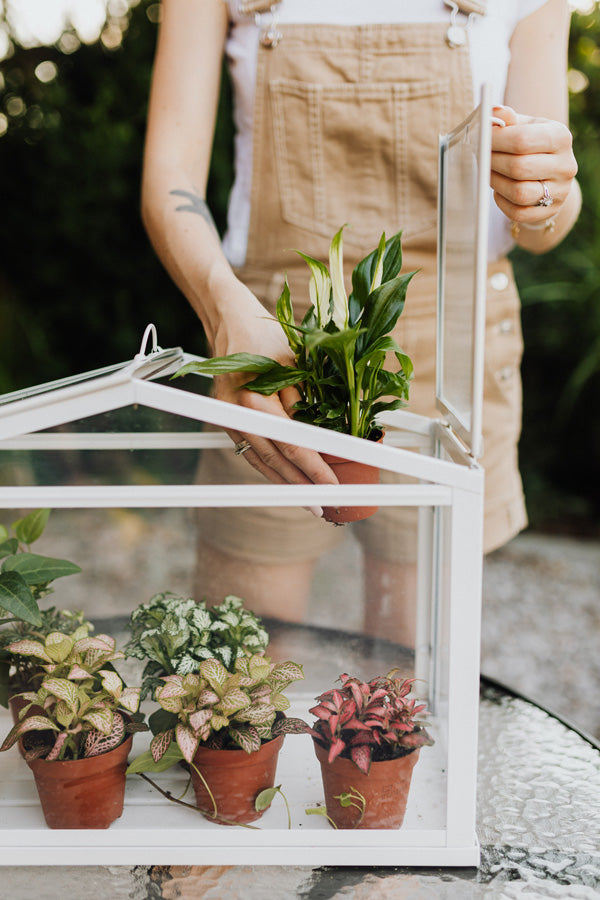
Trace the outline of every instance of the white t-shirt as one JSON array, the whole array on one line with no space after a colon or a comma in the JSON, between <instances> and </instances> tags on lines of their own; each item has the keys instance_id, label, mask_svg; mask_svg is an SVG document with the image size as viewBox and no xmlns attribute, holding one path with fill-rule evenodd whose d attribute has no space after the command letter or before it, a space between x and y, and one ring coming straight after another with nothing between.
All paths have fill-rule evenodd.
<instances>
[{"instance_id":1,"label":"white t-shirt","mask_svg":"<svg viewBox=\"0 0 600 900\"><path fill-rule=\"evenodd\" d=\"M227 42L227 52L234 91L235 151L235 178L230 197L227 230L223 243L226 255L233 265L242 265L245 260L250 213L250 193L252 173L252 118L259 30L252 16L243 16L238 13L239 0L227 0L233 24ZM348 25L425 22L450 24L450 10L443 0L345 0L335 4L330 0L284 0L276 9L276 21L282 24L303 23ZM514 29L520 20L545 4L546 0L487 0L487 15L473 15L469 25L469 40L473 78L474 97L479 97L482 84L487 83L491 86L493 104L503 103L506 78L510 58L509 43ZM494 259L506 253L512 245L508 221L492 202L490 213L490 258ZM271 19L267 12L262 19L266 25ZM466 23L466 18L459 14L458 24Z\"/></svg>"}]
</instances>

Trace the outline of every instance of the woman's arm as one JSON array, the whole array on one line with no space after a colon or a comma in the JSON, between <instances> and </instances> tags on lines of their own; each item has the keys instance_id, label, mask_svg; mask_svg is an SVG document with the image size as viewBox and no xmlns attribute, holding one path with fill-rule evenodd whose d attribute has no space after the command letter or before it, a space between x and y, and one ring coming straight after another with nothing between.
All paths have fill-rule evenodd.
<instances>
[{"instance_id":1,"label":"woman's arm","mask_svg":"<svg viewBox=\"0 0 600 900\"><path fill-rule=\"evenodd\" d=\"M225 257L205 199L217 106L224 47L229 23L227 7L223 0L163 0L161 22L151 86L142 185L142 218L159 258L200 318L214 356L243 351L271 357L292 365L294 360L280 325L266 310L256 297L237 279ZM316 452L248 435L251 446L244 459L272 480L278 482L336 482L335 476ZM239 388L243 380L237 376L223 376L216 380L216 394L219 399L285 416L299 397L293 388L268 398ZM243 437L237 432L229 433L236 443Z\"/></svg>"},{"instance_id":2,"label":"woman's arm","mask_svg":"<svg viewBox=\"0 0 600 900\"><path fill-rule=\"evenodd\" d=\"M541 8L520 22L514 32L511 42L511 58L505 94L506 107L494 112L507 122L507 127L494 127L492 141L492 173L491 182L497 205L514 224L512 231L519 245L535 253L544 253L560 242L576 221L581 205L580 189L575 179L577 166L572 149L572 137L568 127L567 55L570 15L567 0L549 0ZM537 206L543 191L543 181L554 202L551 206Z\"/></svg>"}]
</instances>

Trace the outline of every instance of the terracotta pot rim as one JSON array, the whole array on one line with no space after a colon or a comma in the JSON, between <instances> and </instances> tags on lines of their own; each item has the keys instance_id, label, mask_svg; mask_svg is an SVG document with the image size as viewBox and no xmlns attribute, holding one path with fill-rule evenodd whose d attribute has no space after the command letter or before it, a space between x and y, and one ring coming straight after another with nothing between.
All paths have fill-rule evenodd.
<instances>
[{"instance_id":1,"label":"terracotta pot rim","mask_svg":"<svg viewBox=\"0 0 600 900\"><path fill-rule=\"evenodd\" d=\"M215 749L207 747L201 744L197 748L195 756L199 754L203 757L206 762L228 759L235 765L251 765L258 755L269 755L279 751L283 744L285 735L282 734L268 741L263 742L258 750L249 753L242 749L224 748ZM224 758L222 754L228 754Z\"/></svg>"},{"instance_id":2,"label":"terracotta pot rim","mask_svg":"<svg viewBox=\"0 0 600 900\"><path fill-rule=\"evenodd\" d=\"M355 767L357 771L363 775L366 774L358 768L352 759L341 755L337 757L331 764L328 763L329 748L326 748L316 740L318 739L312 738L316 756L320 762L328 765L332 765L339 760ZM399 760L407 757L421 748L412 748L406 753L384 760L372 760L372 766L380 766L384 764L391 764L395 763Z\"/></svg>"}]
</instances>

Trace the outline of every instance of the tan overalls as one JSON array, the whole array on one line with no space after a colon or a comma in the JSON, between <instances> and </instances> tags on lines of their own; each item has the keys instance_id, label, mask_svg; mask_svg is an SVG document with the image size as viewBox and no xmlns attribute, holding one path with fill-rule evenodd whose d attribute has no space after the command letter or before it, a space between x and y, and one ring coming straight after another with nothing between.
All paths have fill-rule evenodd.
<instances>
[{"instance_id":1,"label":"tan overalls","mask_svg":"<svg viewBox=\"0 0 600 900\"><path fill-rule=\"evenodd\" d=\"M376 246L383 230L388 237L403 229L403 271L420 270L411 283L395 338L415 363L408 409L437 418L434 398L438 136L459 124L474 107L468 45L451 48L446 41L448 25L424 24L354 26L280 25L281 38L275 47L259 46L255 92L251 213L246 265L236 272L272 313L287 273L297 323L308 306L308 269L293 248L327 262L330 240L343 223L345 272ZM487 551L500 546L526 525L526 518L517 461L521 414L520 362L522 350L519 304L509 263L505 260L490 265L487 321L483 464L486 470L484 543ZM202 515L204 539L232 555L275 562L317 556L340 539L339 530L299 509L252 510L239 510L234 523L228 511L210 510ZM369 552L396 561L406 540L399 523L390 529L384 509L358 529ZM261 480L247 462L225 451L200 477L214 481Z\"/></svg>"}]
</instances>

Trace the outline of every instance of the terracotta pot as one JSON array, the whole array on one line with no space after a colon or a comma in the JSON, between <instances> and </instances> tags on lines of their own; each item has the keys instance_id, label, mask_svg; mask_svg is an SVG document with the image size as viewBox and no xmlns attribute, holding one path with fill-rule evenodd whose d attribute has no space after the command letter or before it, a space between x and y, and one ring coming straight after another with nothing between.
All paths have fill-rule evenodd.
<instances>
[{"instance_id":1,"label":"terracotta pot","mask_svg":"<svg viewBox=\"0 0 600 900\"><path fill-rule=\"evenodd\" d=\"M419 757L419 749L397 759L373 762L368 777L350 760L338 756L331 764L327 762L328 751L313 741L317 758L320 762L327 813L339 829L397 829L403 824L413 769ZM366 800L365 813L360 821L360 810L353 806L343 807L335 797L352 789L360 792Z\"/></svg>"},{"instance_id":2,"label":"terracotta pot","mask_svg":"<svg viewBox=\"0 0 600 900\"><path fill-rule=\"evenodd\" d=\"M127 758L131 748L133 735L129 735L122 744L110 751L95 757L73 760L57 760L49 761L38 759L27 762L34 776L46 823L52 829L105 829L123 813Z\"/></svg>"},{"instance_id":3,"label":"terracotta pot","mask_svg":"<svg viewBox=\"0 0 600 900\"><path fill-rule=\"evenodd\" d=\"M284 736L280 736L262 745L260 749L250 754L243 750L214 750L199 746L194 758L194 765L199 769L207 783L214 798L217 808L217 814L230 821L247 824L259 818L264 813L256 811L254 804L256 796L267 788L274 786L278 754L283 744ZM214 805L201 779L192 766L192 781L195 793L197 806L212 819L214 811Z\"/></svg>"},{"instance_id":4,"label":"terracotta pot","mask_svg":"<svg viewBox=\"0 0 600 900\"><path fill-rule=\"evenodd\" d=\"M324 453L320 455L334 472L341 484L379 484L379 468L365 464ZM379 510L377 506L364 507L356 506L344 507L323 507L323 517L326 521L338 524L343 524L361 520L369 517ZM377 442L378 444L383 440L383 433Z\"/></svg>"}]
</instances>

